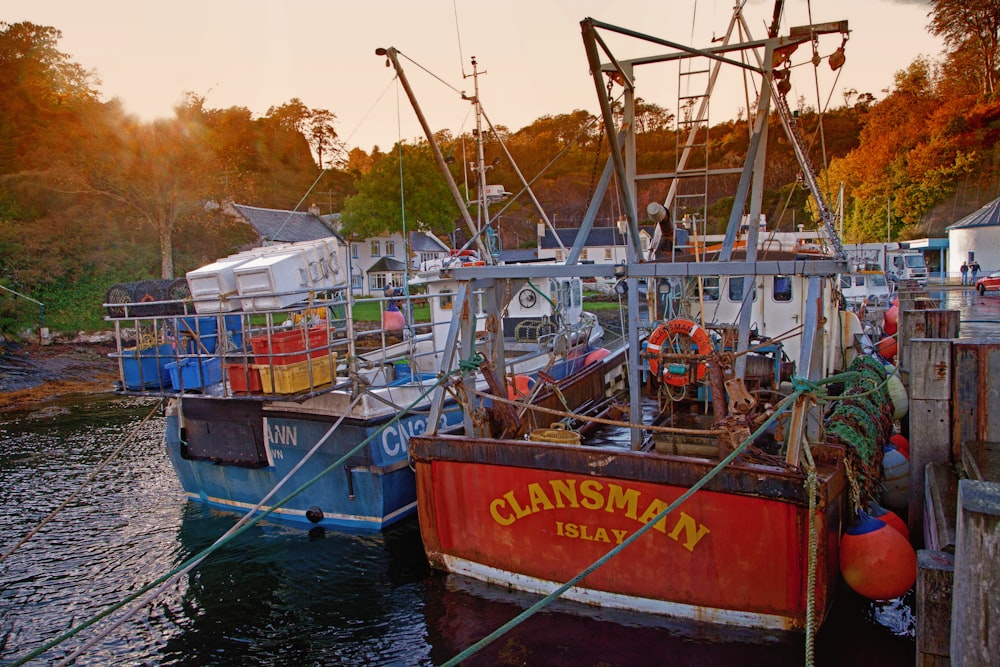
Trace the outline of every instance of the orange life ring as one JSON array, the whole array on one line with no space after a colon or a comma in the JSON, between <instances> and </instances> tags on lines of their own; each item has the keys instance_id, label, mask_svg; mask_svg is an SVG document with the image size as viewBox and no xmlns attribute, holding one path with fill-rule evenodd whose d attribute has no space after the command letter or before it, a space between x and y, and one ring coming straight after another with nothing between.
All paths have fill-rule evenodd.
<instances>
[{"instance_id":1,"label":"orange life ring","mask_svg":"<svg viewBox=\"0 0 1000 667\"><path fill-rule=\"evenodd\" d=\"M698 355L708 355L714 350L714 346L707 330L691 320L677 318L664 323L657 327L650 336L647 343L647 349L650 354L649 363L651 372L662 379L668 385L679 387L685 386L689 380L690 373L686 372L682 374L670 372L669 365L665 365L661 373L659 356L664 342L670 338L679 334L687 336L697 347ZM697 381L702 381L708 368L705 362L696 363L696 370L695 377Z\"/></svg>"}]
</instances>

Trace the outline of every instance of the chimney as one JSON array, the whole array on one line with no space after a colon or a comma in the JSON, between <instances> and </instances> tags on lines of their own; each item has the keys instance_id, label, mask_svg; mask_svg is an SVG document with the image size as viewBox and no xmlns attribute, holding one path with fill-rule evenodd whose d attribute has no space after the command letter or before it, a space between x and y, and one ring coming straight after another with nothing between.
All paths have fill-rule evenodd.
<instances>
[{"instance_id":1,"label":"chimney","mask_svg":"<svg viewBox=\"0 0 1000 667\"><path fill-rule=\"evenodd\" d=\"M314 203L309 206L308 212L317 217L319 217L321 213L318 205Z\"/></svg>"}]
</instances>

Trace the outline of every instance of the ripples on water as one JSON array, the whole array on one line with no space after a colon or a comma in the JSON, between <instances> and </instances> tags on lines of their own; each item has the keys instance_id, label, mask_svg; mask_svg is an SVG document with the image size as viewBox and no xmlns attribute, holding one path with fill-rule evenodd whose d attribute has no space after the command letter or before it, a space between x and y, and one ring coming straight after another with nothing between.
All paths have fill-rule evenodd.
<instances>
[{"instance_id":1,"label":"ripples on water","mask_svg":"<svg viewBox=\"0 0 1000 667\"><path fill-rule=\"evenodd\" d=\"M259 523L215 554L76 660L79 665L426 665L444 662L523 611L538 598L428 570L415 519L379 535L314 534L274 524ZM187 503L161 447L163 420L158 410L133 443L43 530L0 564L0 660L7 664L77 626L201 551L231 527L237 517ZM802 639L745 642L745 637L608 610L597 610L560 602L534 617L464 663L471 665L519 664L540 665L797 665L803 662ZM56 401L32 412L0 414L0 550L5 553L80 486L104 459L135 429L154 404L147 401L105 395ZM911 599L873 606L844 589L838 591L832 616L816 640L819 665L913 665ZM946 294L943 307L961 309L963 337L1000 335L1000 299L964 292ZM32 663L54 664L74 651L106 626L97 624Z\"/></svg>"}]
</instances>

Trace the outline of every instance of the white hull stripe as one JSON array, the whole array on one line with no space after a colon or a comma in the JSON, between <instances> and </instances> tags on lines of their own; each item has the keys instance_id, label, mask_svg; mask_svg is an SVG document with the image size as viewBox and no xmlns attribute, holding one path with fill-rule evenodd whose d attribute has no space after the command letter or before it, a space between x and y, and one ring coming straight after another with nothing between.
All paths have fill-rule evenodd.
<instances>
[{"instance_id":1,"label":"white hull stripe","mask_svg":"<svg viewBox=\"0 0 1000 667\"><path fill-rule=\"evenodd\" d=\"M563 594L561 598L596 606L623 609L721 625L786 631L800 629L795 619L777 615L713 608L613 593L574 586ZM488 583L541 595L548 595L562 584L513 573L460 558L444 555L443 559L448 571L477 579Z\"/></svg>"},{"instance_id":2,"label":"white hull stripe","mask_svg":"<svg viewBox=\"0 0 1000 667\"><path fill-rule=\"evenodd\" d=\"M416 500L402 507L383 518L372 516L332 513L324 512L324 519L336 520L370 524L382 524L410 511L416 507ZM206 502L239 510L248 511L255 507L255 504L247 503L207 496L196 493L186 492L187 497L194 502ZM270 513L277 515L297 516L308 521L305 517L306 512L302 510L296 510L280 507ZM264 507L259 511L266 511L268 507Z\"/></svg>"}]
</instances>

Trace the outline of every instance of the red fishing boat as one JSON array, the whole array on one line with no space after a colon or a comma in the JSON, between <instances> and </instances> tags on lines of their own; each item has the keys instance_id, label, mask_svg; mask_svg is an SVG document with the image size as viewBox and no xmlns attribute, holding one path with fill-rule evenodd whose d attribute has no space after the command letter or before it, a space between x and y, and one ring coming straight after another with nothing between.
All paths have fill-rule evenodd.
<instances>
[{"instance_id":1,"label":"red fishing boat","mask_svg":"<svg viewBox=\"0 0 1000 667\"><path fill-rule=\"evenodd\" d=\"M847 36L846 22L811 25L777 36L777 11L772 31L766 40L731 44L728 36L706 49L693 49L586 18L580 25L611 151L605 175L616 174L627 220L631 262L615 266L561 267L568 275L597 275L615 280L628 309L628 392L619 417L598 419L602 434L618 428L624 436L617 441L567 437L571 427L533 428L476 425L463 436L428 433L412 439L410 453L416 472L421 531L429 561L437 568L511 588L586 602L738 627L815 632L826 615L839 574L839 543L843 528L870 490L858 483L872 464L853 445L854 435L887 437L884 394L855 410L832 417L817 406L821 384L846 368L885 379L883 367L863 354L853 314L841 311L837 275L846 269L845 254L833 226L833 216L814 180L796 122L783 97L794 47L829 33ZM708 121L692 114L688 143L673 174L640 175L634 131L637 67L699 57L710 71L721 64L740 66L759 77L760 97L745 167L720 173L741 176L725 236L711 252L696 226L671 225L670 213L685 190L676 184ZM773 102L820 212L816 232L769 232L760 211L768 124ZM668 199L645 207L658 226L651 251L640 247L636 198L643 179L673 178ZM627 59L611 53L600 31L673 48L668 53ZM467 414L497 415L510 400L496 391L494 397L471 395ZM454 271L458 281L513 280L501 266L485 273ZM512 396L516 410L531 411L537 404ZM610 103L616 87L622 87L622 113ZM848 396L861 391L843 380L839 388ZM563 420L565 415L548 407L539 413ZM732 25L747 27L738 8ZM531 279L530 267L521 267L520 279ZM603 198L606 177L594 196Z\"/></svg>"}]
</instances>

